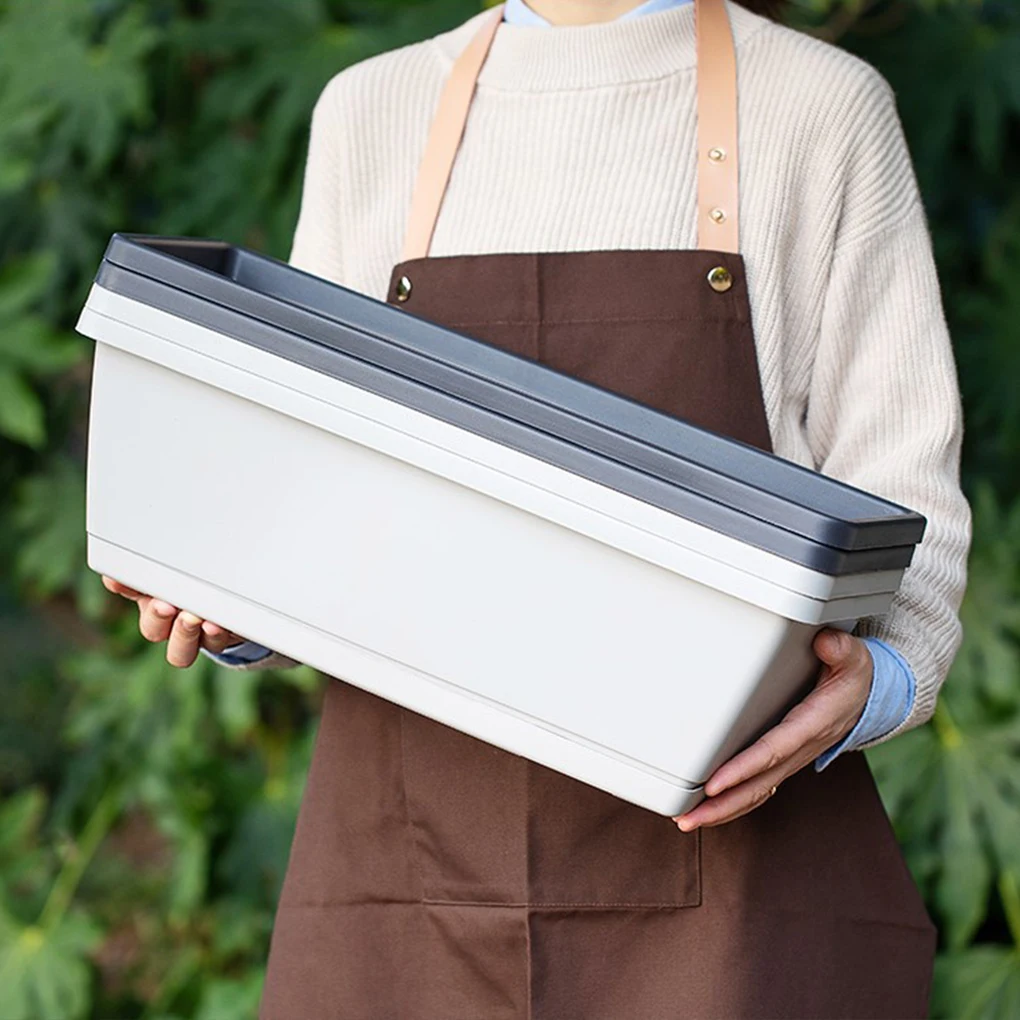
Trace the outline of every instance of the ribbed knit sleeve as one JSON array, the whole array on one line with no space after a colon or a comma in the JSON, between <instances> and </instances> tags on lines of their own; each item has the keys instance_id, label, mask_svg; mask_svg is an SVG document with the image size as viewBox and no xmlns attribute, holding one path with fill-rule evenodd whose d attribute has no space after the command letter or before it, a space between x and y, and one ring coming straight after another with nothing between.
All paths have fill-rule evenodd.
<instances>
[{"instance_id":1,"label":"ribbed knit sleeve","mask_svg":"<svg viewBox=\"0 0 1020 1020\"><path fill-rule=\"evenodd\" d=\"M810 386L806 430L815 460L821 471L925 514L929 527L887 616L861 621L857 633L878 637L900 651L916 674L917 694L909 717L883 740L928 720L962 637L957 612L963 595L971 526L970 510L958 484L962 418L955 363L944 314L927 222L893 96L883 80L874 75L859 123L860 136L849 144L846 182Z\"/></svg>"},{"instance_id":2,"label":"ribbed knit sleeve","mask_svg":"<svg viewBox=\"0 0 1020 1020\"><path fill-rule=\"evenodd\" d=\"M342 133L337 122L336 77L321 92L313 109L299 216L292 242L289 263L299 269L339 283L343 281L340 241L341 218L337 206L340 189L339 183L342 167Z\"/></svg>"}]
</instances>

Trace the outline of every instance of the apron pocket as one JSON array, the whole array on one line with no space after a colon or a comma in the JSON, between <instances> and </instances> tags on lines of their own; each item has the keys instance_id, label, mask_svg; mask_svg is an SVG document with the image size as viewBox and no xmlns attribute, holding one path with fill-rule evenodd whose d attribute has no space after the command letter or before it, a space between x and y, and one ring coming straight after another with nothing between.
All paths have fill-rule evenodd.
<instances>
[{"instance_id":1,"label":"apron pocket","mask_svg":"<svg viewBox=\"0 0 1020 1020\"><path fill-rule=\"evenodd\" d=\"M671 820L410 711L401 709L403 773L408 822L424 899L433 902L516 904L553 907L656 908L697 906L701 899L700 833L681 833Z\"/></svg>"}]
</instances>

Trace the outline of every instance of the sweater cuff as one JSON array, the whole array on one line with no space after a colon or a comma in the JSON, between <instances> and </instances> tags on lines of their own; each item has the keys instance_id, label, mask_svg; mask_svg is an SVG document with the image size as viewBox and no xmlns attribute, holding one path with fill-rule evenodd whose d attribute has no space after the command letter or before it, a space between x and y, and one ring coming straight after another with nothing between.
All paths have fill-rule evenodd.
<instances>
[{"instance_id":1,"label":"sweater cuff","mask_svg":"<svg viewBox=\"0 0 1020 1020\"><path fill-rule=\"evenodd\" d=\"M875 638L862 638L872 657L873 675L868 698L860 719L847 736L827 750L815 760L815 771L821 771L843 752L857 749L868 742L876 740L898 727L909 715L915 699L916 681L912 670L901 654L884 642Z\"/></svg>"}]
</instances>

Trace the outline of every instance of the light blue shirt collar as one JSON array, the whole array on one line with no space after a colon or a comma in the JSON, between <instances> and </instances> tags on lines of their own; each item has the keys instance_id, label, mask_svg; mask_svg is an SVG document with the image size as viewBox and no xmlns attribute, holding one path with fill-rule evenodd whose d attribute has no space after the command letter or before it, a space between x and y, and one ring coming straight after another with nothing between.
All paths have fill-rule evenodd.
<instances>
[{"instance_id":1,"label":"light blue shirt collar","mask_svg":"<svg viewBox=\"0 0 1020 1020\"><path fill-rule=\"evenodd\" d=\"M550 27L550 23L526 5L525 0L505 0L503 22L519 25L540 26ZM691 0L647 0L615 20L622 21L643 15L662 11L691 2Z\"/></svg>"}]
</instances>

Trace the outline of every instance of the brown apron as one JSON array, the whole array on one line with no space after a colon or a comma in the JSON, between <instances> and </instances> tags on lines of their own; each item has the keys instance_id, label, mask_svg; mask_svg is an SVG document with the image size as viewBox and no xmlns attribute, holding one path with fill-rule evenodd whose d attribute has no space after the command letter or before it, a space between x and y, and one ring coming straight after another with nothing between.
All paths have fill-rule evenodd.
<instances>
[{"instance_id":1,"label":"brown apron","mask_svg":"<svg viewBox=\"0 0 1020 1020\"><path fill-rule=\"evenodd\" d=\"M338 681L330 682L274 930L261 1016L266 1020L663 1020L667 1018L922 1017L926 1012L935 934L860 753L842 756L821 774L804 768L761 808L728 825L684 835L673 822ZM388 299L424 317L764 448L770 447L737 228L736 80L731 32L723 0L698 0L699 246L697 250L633 250L426 257L477 76L503 12L497 8L462 54L442 95L414 193L405 256L392 272Z\"/></svg>"}]
</instances>

